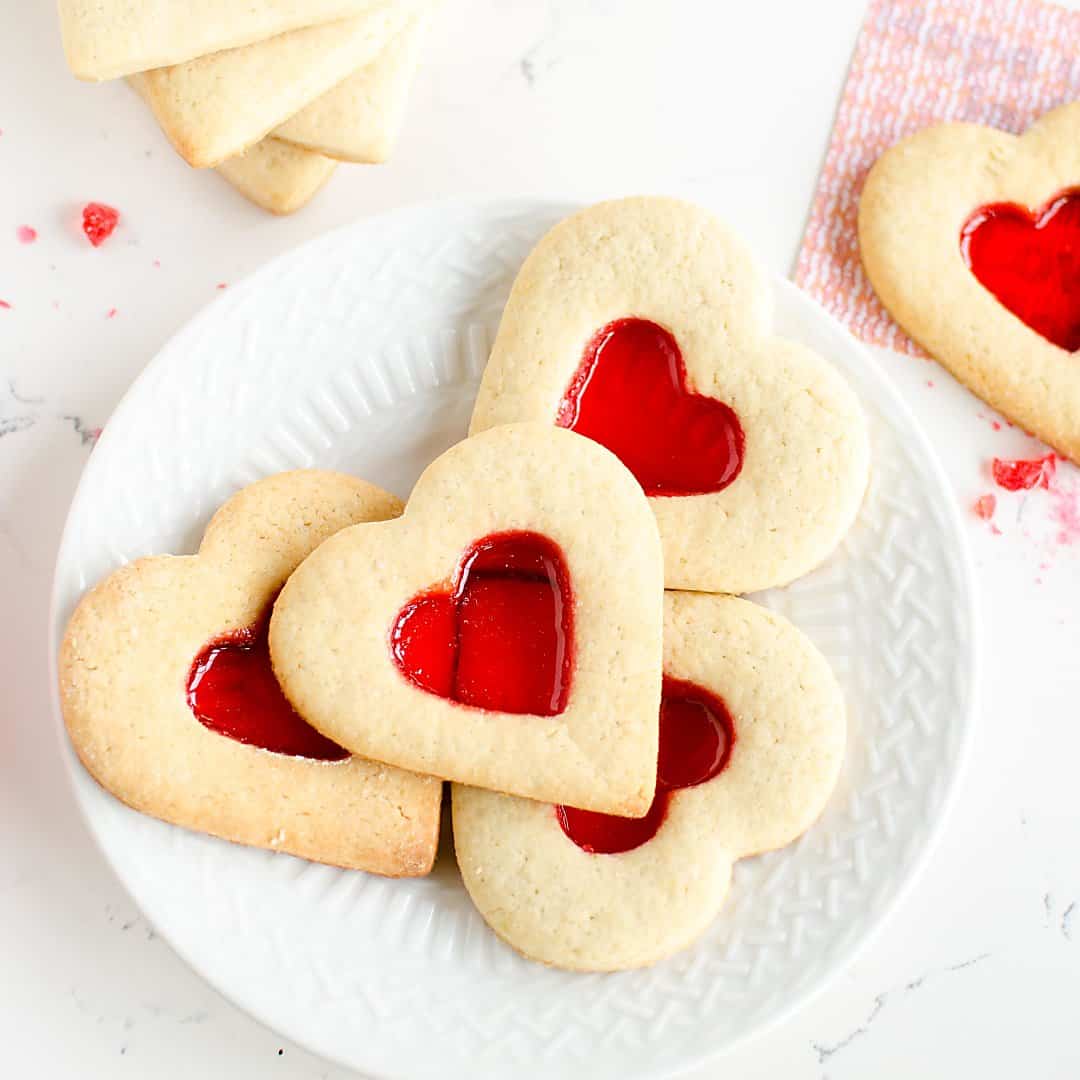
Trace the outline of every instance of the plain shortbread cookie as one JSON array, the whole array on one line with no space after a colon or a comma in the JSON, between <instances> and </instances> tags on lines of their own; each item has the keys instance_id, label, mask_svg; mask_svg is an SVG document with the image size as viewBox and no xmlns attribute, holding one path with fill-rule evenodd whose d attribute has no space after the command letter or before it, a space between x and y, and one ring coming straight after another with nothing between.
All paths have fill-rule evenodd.
<instances>
[{"instance_id":1,"label":"plain shortbread cookie","mask_svg":"<svg viewBox=\"0 0 1080 1080\"><path fill-rule=\"evenodd\" d=\"M217 172L251 202L272 213L280 215L289 214L303 207L326 184L338 164L331 159L272 137L266 137L243 153L228 159L217 166Z\"/></svg>"},{"instance_id":2,"label":"plain shortbread cookie","mask_svg":"<svg viewBox=\"0 0 1080 1080\"><path fill-rule=\"evenodd\" d=\"M97 81L116 78L146 70L180 63L211 53L243 46L295 29L361 14L380 0L261 0L257 4L246 0L58 0L63 43L70 68L78 78Z\"/></svg>"},{"instance_id":3,"label":"plain shortbread cookie","mask_svg":"<svg viewBox=\"0 0 1080 1080\"><path fill-rule=\"evenodd\" d=\"M242 152L222 162L215 171L248 200L261 208L278 215L290 214L306 205L326 183L335 170L337 162L324 156L283 141L269 135ZM128 84L147 102L146 82L140 73L128 77Z\"/></svg>"},{"instance_id":4,"label":"plain shortbread cookie","mask_svg":"<svg viewBox=\"0 0 1080 1080\"><path fill-rule=\"evenodd\" d=\"M377 165L389 159L400 132L428 21L427 13L416 15L379 53L375 59L301 110L274 131L274 136L303 148L343 161Z\"/></svg>"},{"instance_id":5,"label":"plain shortbread cookie","mask_svg":"<svg viewBox=\"0 0 1080 1080\"><path fill-rule=\"evenodd\" d=\"M375 6L359 17L293 31L245 47L228 50L143 74L146 98L162 128L179 154L194 167L212 167L249 147L306 106L376 58L385 45L404 28L410 17L425 6L418 0L399 0Z\"/></svg>"}]
</instances>

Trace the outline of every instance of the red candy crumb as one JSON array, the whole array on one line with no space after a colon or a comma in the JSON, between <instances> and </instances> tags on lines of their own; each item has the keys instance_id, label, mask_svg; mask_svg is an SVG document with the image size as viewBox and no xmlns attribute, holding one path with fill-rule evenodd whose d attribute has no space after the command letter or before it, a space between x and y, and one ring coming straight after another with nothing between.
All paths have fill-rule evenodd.
<instances>
[{"instance_id":1,"label":"red candy crumb","mask_svg":"<svg viewBox=\"0 0 1080 1080\"><path fill-rule=\"evenodd\" d=\"M103 204L91 202L85 205L82 211L82 228L93 247L98 247L111 236L119 220L119 212L113 208Z\"/></svg>"},{"instance_id":2,"label":"red candy crumb","mask_svg":"<svg viewBox=\"0 0 1080 1080\"><path fill-rule=\"evenodd\" d=\"M975 501L973 509L976 516L983 520L989 521L993 517L996 507L996 497L992 494L986 494L981 496Z\"/></svg>"},{"instance_id":3,"label":"red candy crumb","mask_svg":"<svg viewBox=\"0 0 1080 1080\"><path fill-rule=\"evenodd\" d=\"M118 313L118 308L117 310L115 307L110 309L106 314L106 319L111 319L115 318Z\"/></svg>"},{"instance_id":4,"label":"red candy crumb","mask_svg":"<svg viewBox=\"0 0 1080 1080\"><path fill-rule=\"evenodd\" d=\"M31 244L35 242L38 236L37 230L27 225L19 225L16 230L17 241L22 244Z\"/></svg>"},{"instance_id":5,"label":"red candy crumb","mask_svg":"<svg viewBox=\"0 0 1080 1080\"><path fill-rule=\"evenodd\" d=\"M1001 487L1008 491L1028 490L1038 486L1048 490L1050 480L1056 472L1056 457L1051 453L1040 458L1025 460L1006 460L994 458L992 462L992 474L995 482Z\"/></svg>"},{"instance_id":6,"label":"red candy crumb","mask_svg":"<svg viewBox=\"0 0 1080 1080\"><path fill-rule=\"evenodd\" d=\"M0 309L10 310L13 306L5 300L0 300Z\"/></svg>"},{"instance_id":7,"label":"red candy crumb","mask_svg":"<svg viewBox=\"0 0 1080 1080\"><path fill-rule=\"evenodd\" d=\"M216 290L224 290L228 287L226 282L221 282L216 285Z\"/></svg>"},{"instance_id":8,"label":"red candy crumb","mask_svg":"<svg viewBox=\"0 0 1080 1080\"><path fill-rule=\"evenodd\" d=\"M1001 431L1002 427L1001 423L995 420L991 425L994 431Z\"/></svg>"}]
</instances>

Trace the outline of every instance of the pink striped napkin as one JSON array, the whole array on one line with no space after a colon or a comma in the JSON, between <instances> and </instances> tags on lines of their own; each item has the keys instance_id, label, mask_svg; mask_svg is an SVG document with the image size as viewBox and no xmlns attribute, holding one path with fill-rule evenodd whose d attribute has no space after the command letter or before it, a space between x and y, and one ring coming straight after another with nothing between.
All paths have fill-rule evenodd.
<instances>
[{"instance_id":1,"label":"pink striped napkin","mask_svg":"<svg viewBox=\"0 0 1080 1080\"><path fill-rule=\"evenodd\" d=\"M856 231L858 196L868 169L885 148L922 127L946 120L974 121L1019 133L1047 109L1080 97L1080 13L1038 0L872 0L854 53L796 268L795 281L866 342L917 355L922 352L886 314L861 270Z\"/></svg>"}]
</instances>

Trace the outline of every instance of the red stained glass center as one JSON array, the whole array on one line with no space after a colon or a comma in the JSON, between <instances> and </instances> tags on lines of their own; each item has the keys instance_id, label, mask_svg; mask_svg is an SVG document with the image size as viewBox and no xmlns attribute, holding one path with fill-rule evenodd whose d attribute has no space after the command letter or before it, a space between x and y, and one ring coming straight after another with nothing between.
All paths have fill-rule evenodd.
<instances>
[{"instance_id":1,"label":"red stained glass center","mask_svg":"<svg viewBox=\"0 0 1080 1080\"><path fill-rule=\"evenodd\" d=\"M741 469L746 441L737 415L726 403L690 390L682 355L673 334L651 321L628 317L605 326L592 338L559 406L556 423L590 438L613 451L634 475L649 496L684 496L720 491L736 479Z\"/></svg>"},{"instance_id":2,"label":"red stained glass center","mask_svg":"<svg viewBox=\"0 0 1080 1080\"><path fill-rule=\"evenodd\" d=\"M654 837L664 821L673 791L707 782L720 774L729 762L735 740L734 722L721 699L698 685L664 676L660 715L658 773L654 799L645 818L632 819L560 806L556 808L557 817L566 835L589 854L617 854L639 847Z\"/></svg>"},{"instance_id":3,"label":"red stained glass center","mask_svg":"<svg viewBox=\"0 0 1080 1080\"><path fill-rule=\"evenodd\" d=\"M390 643L395 662L404 675L421 688L464 705L497 711L549 716L564 711L571 683L573 652L572 597L568 572L560 548L540 533L517 531L491 535L473 544L462 559L450 590L421 593L402 608L391 630Z\"/></svg>"},{"instance_id":4,"label":"red stained glass center","mask_svg":"<svg viewBox=\"0 0 1080 1080\"><path fill-rule=\"evenodd\" d=\"M1001 203L980 207L968 220L961 231L960 244L963 257L976 278L1001 304L1048 341L1072 353L1080 348L1080 192L1071 191L1060 194L1035 213L1015 204Z\"/></svg>"}]
</instances>

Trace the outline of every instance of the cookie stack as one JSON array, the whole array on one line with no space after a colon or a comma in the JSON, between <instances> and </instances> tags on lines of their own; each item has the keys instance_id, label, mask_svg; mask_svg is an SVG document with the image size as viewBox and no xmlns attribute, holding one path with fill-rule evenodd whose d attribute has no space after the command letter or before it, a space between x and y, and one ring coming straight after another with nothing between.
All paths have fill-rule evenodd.
<instances>
[{"instance_id":1,"label":"cookie stack","mask_svg":"<svg viewBox=\"0 0 1080 1080\"><path fill-rule=\"evenodd\" d=\"M69 65L78 78L96 81L125 77L145 100L178 153L195 168L213 168L248 199L275 214L289 214L306 204L329 178L339 161L375 164L386 161L397 141L425 30L438 0L276 0L255 4L234 0L207 0L179 5L174 0L134 3L129 0L59 0L61 27Z\"/></svg>"},{"instance_id":2,"label":"cookie stack","mask_svg":"<svg viewBox=\"0 0 1080 1080\"><path fill-rule=\"evenodd\" d=\"M235 494L212 519L197 556L145 558L118 570L84 596L70 620L60 654L61 703L73 745L92 776L130 806L182 826L340 866L394 876L427 874L437 855L443 781L450 781L455 853L466 890L493 930L527 957L576 971L643 967L692 942L718 914L737 859L791 843L818 818L838 778L847 733L843 695L824 657L786 619L735 595L786 584L822 562L854 522L868 478L867 427L853 392L821 356L770 333L769 286L741 242L703 210L671 199L639 198L598 205L567 219L545 236L519 271L483 378L468 437L431 462L405 503L359 479L313 469L270 476Z\"/></svg>"}]
</instances>

